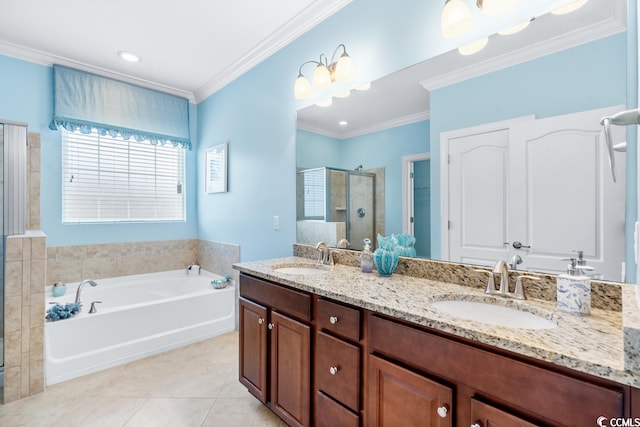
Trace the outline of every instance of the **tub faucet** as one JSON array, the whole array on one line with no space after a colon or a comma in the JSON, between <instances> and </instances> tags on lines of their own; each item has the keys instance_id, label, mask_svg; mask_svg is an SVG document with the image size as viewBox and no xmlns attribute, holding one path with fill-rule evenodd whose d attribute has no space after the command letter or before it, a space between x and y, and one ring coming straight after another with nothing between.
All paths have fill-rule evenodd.
<instances>
[{"instance_id":1,"label":"tub faucet","mask_svg":"<svg viewBox=\"0 0 640 427\"><path fill-rule=\"evenodd\" d=\"M93 287L97 286L96 282L92 280L83 280L78 286L76 294L75 304L81 304L81 292L84 285L89 284Z\"/></svg>"}]
</instances>

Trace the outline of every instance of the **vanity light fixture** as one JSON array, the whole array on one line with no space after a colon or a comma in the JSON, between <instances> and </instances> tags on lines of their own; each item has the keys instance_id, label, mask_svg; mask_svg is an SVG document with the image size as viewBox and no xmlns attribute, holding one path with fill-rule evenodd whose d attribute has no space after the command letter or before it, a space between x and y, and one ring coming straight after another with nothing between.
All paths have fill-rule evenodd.
<instances>
[{"instance_id":1,"label":"vanity light fixture","mask_svg":"<svg viewBox=\"0 0 640 427\"><path fill-rule=\"evenodd\" d=\"M555 9L551 11L552 14L557 15L562 15L570 13L580 8L586 4L588 0L576 0L564 6Z\"/></svg>"},{"instance_id":2,"label":"vanity light fixture","mask_svg":"<svg viewBox=\"0 0 640 427\"><path fill-rule=\"evenodd\" d=\"M128 62L130 62L135 63L140 61L140 57L136 54L128 51L120 51L117 53L120 58Z\"/></svg>"},{"instance_id":3,"label":"vanity light fixture","mask_svg":"<svg viewBox=\"0 0 640 427\"><path fill-rule=\"evenodd\" d=\"M371 87L371 82L367 82L354 87L355 90L361 91L365 91L370 89Z\"/></svg>"},{"instance_id":4,"label":"vanity light fixture","mask_svg":"<svg viewBox=\"0 0 640 427\"><path fill-rule=\"evenodd\" d=\"M493 17L508 13L515 9L518 5L520 0L477 0L476 4L479 9L487 16Z\"/></svg>"},{"instance_id":5,"label":"vanity light fixture","mask_svg":"<svg viewBox=\"0 0 640 427\"><path fill-rule=\"evenodd\" d=\"M317 106L322 107L327 107L331 105L332 105L333 101L333 99L334 98L330 97L316 103Z\"/></svg>"},{"instance_id":6,"label":"vanity light fixture","mask_svg":"<svg viewBox=\"0 0 640 427\"><path fill-rule=\"evenodd\" d=\"M455 38L465 33L470 28L473 23L473 18L470 10L466 4L461 0L446 0L446 1L441 14L441 29L442 33L445 38Z\"/></svg>"},{"instance_id":7,"label":"vanity light fixture","mask_svg":"<svg viewBox=\"0 0 640 427\"><path fill-rule=\"evenodd\" d=\"M471 55L476 53L483 49L488 43L488 37L484 37L462 46L458 48L459 53L463 55Z\"/></svg>"},{"instance_id":8,"label":"vanity light fixture","mask_svg":"<svg viewBox=\"0 0 640 427\"><path fill-rule=\"evenodd\" d=\"M299 68L299 73L295 83L294 91L296 99L305 99L310 97L313 93L313 89L325 89L330 88L335 81L340 82L344 82L352 80L355 76L355 68L351 59L347 52L344 44L340 44L334 51L330 63L327 55L323 54L320 55L319 61L305 61ZM312 84L302 73L302 68L308 63L314 63L316 66L312 79ZM343 52L340 56L337 61L333 61L341 47Z\"/></svg>"},{"instance_id":9,"label":"vanity light fixture","mask_svg":"<svg viewBox=\"0 0 640 427\"><path fill-rule=\"evenodd\" d=\"M345 98L349 96L351 91L350 90L346 90L346 91L341 92L335 95L336 98Z\"/></svg>"}]
</instances>

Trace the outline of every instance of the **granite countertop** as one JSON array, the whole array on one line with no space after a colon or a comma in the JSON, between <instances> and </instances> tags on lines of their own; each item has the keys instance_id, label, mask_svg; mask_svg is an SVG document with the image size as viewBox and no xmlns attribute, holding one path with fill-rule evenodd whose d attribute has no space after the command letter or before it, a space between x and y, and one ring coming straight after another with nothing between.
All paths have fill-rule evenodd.
<instances>
[{"instance_id":1,"label":"granite countertop","mask_svg":"<svg viewBox=\"0 0 640 427\"><path fill-rule=\"evenodd\" d=\"M628 385L640 386L640 374L624 368L637 365L635 354L640 345L640 323L640 313L635 302L635 291L631 285L623 285L623 297L627 298L622 312L599 309L592 309L590 316L578 317L558 312L554 302L529 298L525 301L487 295L476 288L398 274L381 278L375 271L369 274L361 272L359 268L338 264L326 267L327 271L319 274L288 274L276 271L274 267L300 264L313 265L314 260L298 257L286 257L259 261L234 264L234 268L242 272L383 314L530 357ZM558 327L550 329L530 330L491 325L462 319L439 311L431 306L434 301L454 300L486 301L513 307L539 315L557 323ZM633 348L634 354L625 354L625 347Z\"/></svg>"}]
</instances>

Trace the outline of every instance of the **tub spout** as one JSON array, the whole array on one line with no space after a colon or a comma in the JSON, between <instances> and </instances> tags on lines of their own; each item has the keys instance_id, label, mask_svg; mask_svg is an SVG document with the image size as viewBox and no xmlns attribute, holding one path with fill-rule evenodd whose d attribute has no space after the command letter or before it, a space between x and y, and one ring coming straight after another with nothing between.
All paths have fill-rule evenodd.
<instances>
[{"instance_id":1,"label":"tub spout","mask_svg":"<svg viewBox=\"0 0 640 427\"><path fill-rule=\"evenodd\" d=\"M97 286L96 282L92 280L83 280L78 286L76 294L75 304L81 304L81 295L82 289L84 285L89 284L93 287Z\"/></svg>"}]
</instances>

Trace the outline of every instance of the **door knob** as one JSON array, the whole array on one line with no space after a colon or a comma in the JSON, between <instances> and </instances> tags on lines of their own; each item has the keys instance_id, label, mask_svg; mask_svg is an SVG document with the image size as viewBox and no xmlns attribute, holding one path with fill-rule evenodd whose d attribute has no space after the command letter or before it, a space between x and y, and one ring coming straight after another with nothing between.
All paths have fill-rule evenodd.
<instances>
[{"instance_id":1,"label":"door knob","mask_svg":"<svg viewBox=\"0 0 640 427\"><path fill-rule=\"evenodd\" d=\"M512 245L514 249L520 249L527 248L525 249L531 248L531 246L522 244L520 241L514 241Z\"/></svg>"}]
</instances>

